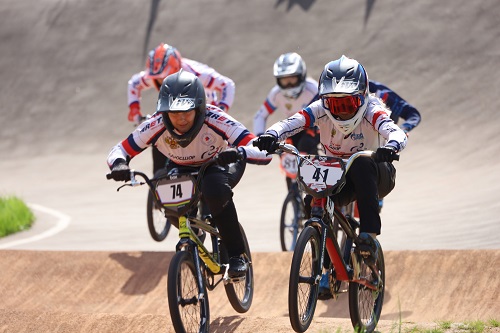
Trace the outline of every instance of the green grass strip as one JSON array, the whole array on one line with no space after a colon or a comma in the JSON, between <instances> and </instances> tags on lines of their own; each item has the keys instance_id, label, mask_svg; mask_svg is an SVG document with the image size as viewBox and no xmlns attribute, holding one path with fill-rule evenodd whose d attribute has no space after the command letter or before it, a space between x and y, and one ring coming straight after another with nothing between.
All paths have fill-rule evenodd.
<instances>
[{"instance_id":1,"label":"green grass strip","mask_svg":"<svg viewBox=\"0 0 500 333\"><path fill-rule=\"evenodd\" d=\"M11 195L10 197L0 197L0 238L23 230L29 229L32 225L35 219L35 216L25 203L20 199Z\"/></svg>"}]
</instances>

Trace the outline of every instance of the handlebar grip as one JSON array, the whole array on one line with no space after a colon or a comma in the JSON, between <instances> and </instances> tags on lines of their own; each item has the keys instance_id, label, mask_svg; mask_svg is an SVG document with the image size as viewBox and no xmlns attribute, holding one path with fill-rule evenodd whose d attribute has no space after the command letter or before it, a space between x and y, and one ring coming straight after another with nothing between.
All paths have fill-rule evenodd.
<instances>
[{"instance_id":1,"label":"handlebar grip","mask_svg":"<svg viewBox=\"0 0 500 333\"><path fill-rule=\"evenodd\" d=\"M106 174L106 179L109 179L107 180L112 179L111 173L107 173L109 174Z\"/></svg>"},{"instance_id":2,"label":"handlebar grip","mask_svg":"<svg viewBox=\"0 0 500 333\"><path fill-rule=\"evenodd\" d=\"M395 161L399 161L400 157L400 155L396 154L394 154L393 159Z\"/></svg>"}]
</instances>

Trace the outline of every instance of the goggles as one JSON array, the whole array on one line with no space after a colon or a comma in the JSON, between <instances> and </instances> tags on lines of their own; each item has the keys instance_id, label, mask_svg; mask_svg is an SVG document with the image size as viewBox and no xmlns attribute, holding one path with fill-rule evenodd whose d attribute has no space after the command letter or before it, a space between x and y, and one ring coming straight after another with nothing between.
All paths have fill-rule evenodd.
<instances>
[{"instance_id":1,"label":"goggles","mask_svg":"<svg viewBox=\"0 0 500 333\"><path fill-rule=\"evenodd\" d=\"M289 88L293 88L299 86L300 82L299 77L297 76L288 76L286 77L278 78L277 81L279 86L283 89Z\"/></svg>"},{"instance_id":2,"label":"goggles","mask_svg":"<svg viewBox=\"0 0 500 333\"><path fill-rule=\"evenodd\" d=\"M343 118L347 117L352 116L357 112L359 108L363 103L364 98L360 95L349 95L347 96L340 96L336 97L332 96L323 96L322 99L324 107L330 111L332 115L336 116L340 116Z\"/></svg>"}]
</instances>

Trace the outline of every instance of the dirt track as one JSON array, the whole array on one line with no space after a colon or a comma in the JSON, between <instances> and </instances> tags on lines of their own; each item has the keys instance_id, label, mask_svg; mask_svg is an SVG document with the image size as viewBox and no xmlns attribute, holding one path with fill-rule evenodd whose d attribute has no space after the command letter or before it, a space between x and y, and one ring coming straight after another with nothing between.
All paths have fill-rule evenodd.
<instances>
[{"instance_id":1,"label":"dirt track","mask_svg":"<svg viewBox=\"0 0 500 333\"><path fill-rule=\"evenodd\" d=\"M40 252L3 250L0 271L9 273L1 276L0 311L0 332L158 332L173 331L168 315L168 304L166 296L166 273L172 253L154 252ZM500 251L402 251L386 253L387 285L382 320L379 330L384 332L401 319L405 322L433 322L441 320L457 321L496 318L500 310L500 278L496 264L500 259ZM288 275L291 257L291 253L256 253L253 260L255 267L255 294L252 308L244 315L237 314L226 301L222 285L210 293L213 332L290 332L287 307ZM327 329L333 332L338 326L348 330L350 324L346 294L335 301L319 302L311 331L316 332Z\"/></svg>"},{"instance_id":2,"label":"dirt track","mask_svg":"<svg viewBox=\"0 0 500 333\"><path fill-rule=\"evenodd\" d=\"M357 0L332 3L325 0L257 0L246 3L222 0L206 1L60 0L0 1L0 75L4 84L0 92L0 195L18 195L35 207L38 220L32 230L0 240L0 332L164 332L170 325L165 294L167 266L177 237L172 232L164 243L154 243L147 233L144 218L145 190L115 191L116 184L104 180L106 156L111 146L129 134L132 127L126 120L126 83L131 74L143 68L145 52L163 40L177 47L184 56L205 62L236 81L236 101L230 112L251 129L253 115L273 84L272 63L283 52L298 51L307 62L309 76L317 78L324 63L345 54L363 62L371 78L384 82L419 108L424 122L409 136L409 144L397 165L397 187L385 200L381 241L387 254L387 295L379 330L389 333L400 314L406 325L444 320L499 319L500 212L500 141L496 139L500 125L495 99L500 89L500 77L496 73L500 58L500 4L497 0L395 1ZM252 310L239 316L226 305L222 287L210 294L213 332L290 332L286 302L290 254L279 253L277 220L284 195L284 181L274 162L270 167L250 167L236 189L235 202L255 256L256 289ZM332 331L336 327L350 328L345 298L319 305L311 331ZM133 168L151 170L150 152L144 153L133 161ZM143 108L146 114L153 112L157 93L150 91L144 93Z\"/></svg>"}]
</instances>

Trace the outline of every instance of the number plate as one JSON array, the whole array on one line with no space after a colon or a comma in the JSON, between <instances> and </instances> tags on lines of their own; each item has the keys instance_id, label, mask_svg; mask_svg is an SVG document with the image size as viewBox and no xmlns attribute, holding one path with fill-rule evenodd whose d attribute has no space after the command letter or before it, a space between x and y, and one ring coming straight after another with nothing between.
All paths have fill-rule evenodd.
<instances>
[{"instance_id":1,"label":"number plate","mask_svg":"<svg viewBox=\"0 0 500 333\"><path fill-rule=\"evenodd\" d=\"M280 166L281 170L285 173L288 178L294 179L297 177L298 169L297 157L291 154L283 152L280 156Z\"/></svg>"},{"instance_id":2,"label":"number plate","mask_svg":"<svg viewBox=\"0 0 500 333\"><path fill-rule=\"evenodd\" d=\"M345 162L340 158L327 156L307 156L307 161L302 160L299 166L299 180L306 192L307 192L315 197L324 197L333 193L340 185L344 183Z\"/></svg>"},{"instance_id":3,"label":"number plate","mask_svg":"<svg viewBox=\"0 0 500 333\"><path fill-rule=\"evenodd\" d=\"M160 200L162 204L167 205L173 205L184 204L189 201L190 201L193 196L193 183L190 179L182 181L173 180L162 182L157 185L156 191Z\"/></svg>"}]
</instances>

